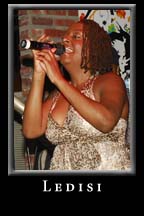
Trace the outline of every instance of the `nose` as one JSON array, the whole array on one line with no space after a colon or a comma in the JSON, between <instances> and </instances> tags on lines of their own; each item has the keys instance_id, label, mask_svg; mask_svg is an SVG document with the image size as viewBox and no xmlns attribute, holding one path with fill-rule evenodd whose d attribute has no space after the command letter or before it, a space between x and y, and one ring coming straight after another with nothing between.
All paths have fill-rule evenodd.
<instances>
[{"instance_id":1,"label":"nose","mask_svg":"<svg viewBox=\"0 0 144 216\"><path fill-rule=\"evenodd\" d=\"M68 37L65 36L63 39L63 43L67 45L68 44L70 43L70 39L69 41Z\"/></svg>"}]
</instances>

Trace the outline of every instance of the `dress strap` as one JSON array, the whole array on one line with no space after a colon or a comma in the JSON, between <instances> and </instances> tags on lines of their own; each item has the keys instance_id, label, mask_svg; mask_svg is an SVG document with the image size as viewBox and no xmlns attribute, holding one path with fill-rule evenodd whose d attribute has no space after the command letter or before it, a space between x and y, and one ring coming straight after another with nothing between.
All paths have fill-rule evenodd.
<instances>
[{"instance_id":1,"label":"dress strap","mask_svg":"<svg viewBox=\"0 0 144 216\"><path fill-rule=\"evenodd\" d=\"M60 92L57 91L52 100L52 104L50 110L50 112L51 114L55 106L60 95Z\"/></svg>"},{"instance_id":2,"label":"dress strap","mask_svg":"<svg viewBox=\"0 0 144 216\"><path fill-rule=\"evenodd\" d=\"M93 76L91 83L91 89L93 89L93 86L95 81L98 77L98 75L94 75L96 76Z\"/></svg>"},{"instance_id":3,"label":"dress strap","mask_svg":"<svg viewBox=\"0 0 144 216\"><path fill-rule=\"evenodd\" d=\"M91 95L93 100L95 100L93 89L94 83L95 81L98 77L98 75L95 75L92 80L91 82L90 89Z\"/></svg>"}]
</instances>

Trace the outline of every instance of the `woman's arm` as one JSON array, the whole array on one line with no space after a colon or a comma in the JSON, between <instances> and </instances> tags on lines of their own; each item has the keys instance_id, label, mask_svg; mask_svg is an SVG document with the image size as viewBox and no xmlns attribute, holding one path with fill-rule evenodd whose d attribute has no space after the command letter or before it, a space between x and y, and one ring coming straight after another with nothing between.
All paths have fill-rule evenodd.
<instances>
[{"instance_id":1,"label":"woman's arm","mask_svg":"<svg viewBox=\"0 0 144 216\"><path fill-rule=\"evenodd\" d=\"M51 51L46 52L48 53L42 52L39 56L39 60L41 60L46 68L45 71L52 83L56 85L57 87L69 102L79 113L82 117L96 128L101 131L105 133L111 131L118 121L121 116L123 107L126 100L126 93L124 84L121 78L113 73L104 74L99 76L98 81L96 78L93 90L95 95L99 94L99 102L93 100L89 98L84 95L75 87L66 80L64 78L62 75Z\"/></svg>"},{"instance_id":2,"label":"woman's arm","mask_svg":"<svg viewBox=\"0 0 144 216\"><path fill-rule=\"evenodd\" d=\"M23 121L23 133L25 137L29 138L33 138L41 134L42 113L42 103L43 89L44 85L45 75L35 74L35 72L32 81L31 88L26 102L25 107Z\"/></svg>"},{"instance_id":3,"label":"woman's arm","mask_svg":"<svg viewBox=\"0 0 144 216\"><path fill-rule=\"evenodd\" d=\"M121 116L122 110L124 105L125 97L125 90L124 85L121 79L116 75L103 75L103 77L99 82L95 81L93 90L95 95L96 95L99 90L100 101L98 102L95 101L89 98L84 95L77 89L72 85L67 82L66 80L62 79L56 83L56 84L59 89L76 110L77 110L82 117L96 128L101 131L105 133L110 132L116 124Z\"/></svg>"},{"instance_id":4,"label":"woman's arm","mask_svg":"<svg viewBox=\"0 0 144 216\"><path fill-rule=\"evenodd\" d=\"M45 70L46 70L44 66L38 58L38 53L40 53L40 51L33 50L34 64L34 69L31 87L26 103L24 112L23 123L23 133L26 138L35 138L43 134L45 130L47 121L47 116L51 105L52 99L47 99L47 100L43 105L43 92L44 88L45 76L46 75Z\"/></svg>"},{"instance_id":5,"label":"woman's arm","mask_svg":"<svg viewBox=\"0 0 144 216\"><path fill-rule=\"evenodd\" d=\"M32 50L34 59L34 70L32 82L30 92L27 99L24 112L23 125L23 133L25 137L30 138L35 138L43 134L44 133L46 128L47 122L48 113L49 113L52 102L52 97L53 99L54 94L51 94L45 102L43 104L43 93L44 87L45 77L47 70L47 69L43 63L39 58L40 55L41 57L41 53L45 53L45 54L49 51L47 50ZM44 42L49 40L49 36L48 36L44 34L38 40L38 41ZM59 56L54 55L55 61L59 60ZM55 52L55 48L53 48L53 52Z\"/></svg>"}]
</instances>

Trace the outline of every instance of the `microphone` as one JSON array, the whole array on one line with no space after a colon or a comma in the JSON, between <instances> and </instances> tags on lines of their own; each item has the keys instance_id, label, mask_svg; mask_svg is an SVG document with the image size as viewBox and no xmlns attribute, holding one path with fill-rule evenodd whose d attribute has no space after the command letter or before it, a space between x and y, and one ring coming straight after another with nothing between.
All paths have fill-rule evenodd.
<instances>
[{"instance_id":1,"label":"microphone","mask_svg":"<svg viewBox=\"0 0 144 216\"><path fill-rule=\"evenodd\" d=\"M24 39L26 40L22 40L20 43L20 47L26 49L34 49L39 50L46 49L50 50L48 49L56 48L55 54L57 55L61 55L65 52L65 48L64 45L63 45L60 43L56 43L52 44L44 42L30 41L32 40Z\"/></svg>"}]
</instances>

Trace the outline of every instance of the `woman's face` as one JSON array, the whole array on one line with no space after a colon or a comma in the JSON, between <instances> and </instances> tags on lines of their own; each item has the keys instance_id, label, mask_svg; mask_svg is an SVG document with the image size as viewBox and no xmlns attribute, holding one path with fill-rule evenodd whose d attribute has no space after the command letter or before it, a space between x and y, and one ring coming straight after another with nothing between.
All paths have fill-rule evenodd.
<instances>
[{"instance_id":1,"label":"woman's face","mask_svg":"<svg viewBox=\"0 0 144 216\"><path fill-rule=\"evenodd\" d=\"M81 23L75 23L70 27L66 33L63 38L63 43L66 49L66 52L62 55L61 56L60 60L63 65L67 67L68 66L70 65L72 67L80 66L81 62L81 54L83 43L83 24Z\"/></svg>"}]
</instances>

